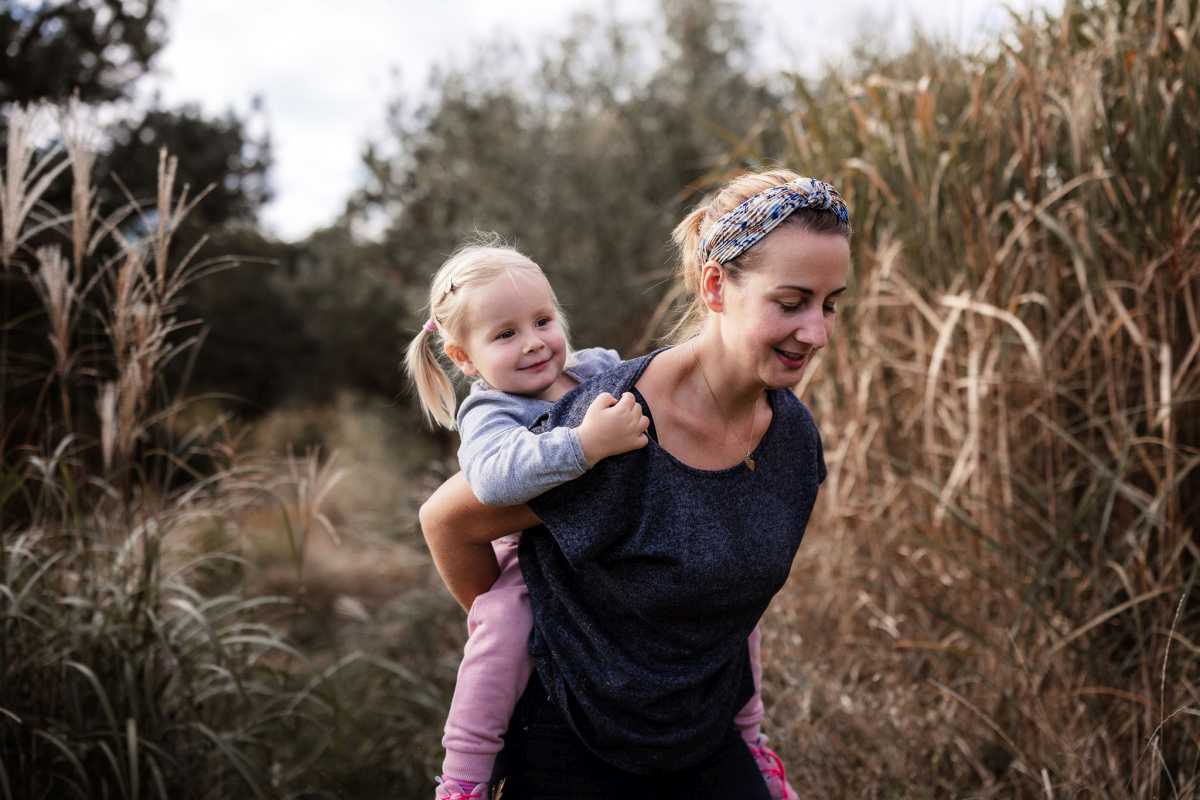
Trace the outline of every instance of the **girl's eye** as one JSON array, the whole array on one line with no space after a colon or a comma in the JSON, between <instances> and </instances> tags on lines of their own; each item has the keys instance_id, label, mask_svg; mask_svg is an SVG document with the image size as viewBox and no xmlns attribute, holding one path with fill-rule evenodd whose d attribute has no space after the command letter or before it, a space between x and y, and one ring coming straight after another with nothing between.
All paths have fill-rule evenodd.
<instances>
[{"instance_id":1,"label":"girl's eye","mask_svg":"<svg viewBox=\"0 0 1200 800\"><path fill-rule=\"evenodd\" d=\"M498 340L511 338L514 334L513 330L507 329L498 333L495 338Z\"/></svg>"},{"instance_id":2,"label":"girl's eye","mask_svg":"<svg viewBox=\"0 0 1200 800\"><path fill-rule=\"evenodd\" d=\"M544 327L549 324L552 320L548 317L544 317L537 320L536 325L538 327Z\"/></svg>"},{"instance_id":3,"label":"girl's eye","mask_svg":"<svg viewBox=\"0 0 1200 800\"><path fill-rule=\"evenodd\" d=\"M836 305L832 304L826 304L824 307L824 312L828 315L833 315L837 313Z\"/></svg>"},{"instance_id":4,"label":"girl's eye","mask_svg":"<svg viewBox=\"0 0 1200 800\"><path fill-rule=\"evenodd\" d=\"M796 311L801 307L800 304L792 304L780 302L778 304L781 309L786 313L790 313Z\"/></svg>"}]
</instances>

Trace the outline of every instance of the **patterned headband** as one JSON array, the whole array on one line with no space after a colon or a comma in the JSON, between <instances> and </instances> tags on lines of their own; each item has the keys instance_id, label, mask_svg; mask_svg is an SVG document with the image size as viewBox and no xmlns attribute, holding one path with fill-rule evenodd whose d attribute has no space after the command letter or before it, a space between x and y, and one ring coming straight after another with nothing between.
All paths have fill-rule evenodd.
<instances>
[{"instance_id":1,"label":"patterned headband","mask_svg":"<svg viewBox=\"0 0 1200 800\"><path fill-rule=\"evenodd\" d=\"M800 177L784 185L776 186L755 194L718 219L700 243L698 252L700 265L713 261L722 265L734 260L773 230L796 210L806 208L833 213L843 224L849 224L848 208L836 189L828 183L809 177Z\"/></svg>"}]
</instances>

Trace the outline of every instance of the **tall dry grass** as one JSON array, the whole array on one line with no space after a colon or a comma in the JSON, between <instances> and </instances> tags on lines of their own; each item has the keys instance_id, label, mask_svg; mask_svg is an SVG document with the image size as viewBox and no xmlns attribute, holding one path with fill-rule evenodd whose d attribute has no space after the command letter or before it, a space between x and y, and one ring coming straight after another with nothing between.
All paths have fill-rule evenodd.
<instances>
[{"instance_id":1,"label":"tall dry grass","mask_svg":"<svg viewBox=\"0 0 1200 800\"><path fill-rule=\"evenodd\" d=\"M171 226L146 236L141 221L155 216L173 223L173 160L164 154L159 207L142 211L134 203L101 220L90 181L96 153L84 109L76 106L59 112L57 131L46 108L15 108L7 113L8 152L0 177L5 302L14 289L32 288L41 312L4 320L4 399L0 566L0 797L202 797L270 791L269 771L259 768L266 732L283 714L302 727L311 704L286 688L286 673L270 663L302 659L255 614L270 600L250 600L235 593L204 597L194 589L202 574L223 564L221 556L188 557L171 546L188 530L213 524L253 498L256 478L224 457L207 473L175 479L196 457L213 458L211 431L193 430L174 438L171 423L183 406L162 377L165 365L194 346L175 315L180 290L205 267L167 266ZM72 211L63 214L42 201L54 181L66 172L72 177ZM47 348L24 348L39 330ZM18 331L26 334L20 349L8 345ZM31 385L38 389L20 399L16 389ZM146 267L158 255L157 275Z\"/></svg>"},{"instance_id":2,"label":"tall dry grass","mask_svg":"<svg viewBox=\"0 0 1200 800\"><path fill-rule=\"evenodd\" d=\"M772 616L766 647L785 752L814 796L1193 798L1200 794L1200 427L1200 11L1195 0L1068 3L1061 17L1020 19L996 47L967 58L927 42L811 87L797 80L794 107L770 124L791 142L790 166L834 179L855 212L854 295L842 332L804 392L823 428L831 473L792 588Z\"/></svg>"},{"instance_id":3,"label":"tall dry grass","mask_svg":"<svg viewBox=\"0 0 1200 800\"><path fill-rule=\"evenodd\" d=\"M290 597L256 596L248 591L250 545L238 539L243 519L268 513L283 532L298 576L312 536L336 537L324 505L343 473L315 453L281 463L246 453L227 417L195 414L172 364L192 358L200 341L195 322L178 316L188 284L225 266L172 248L172 234L203 195L175 187L176 160L162 153L157 194L147 208L134 201L101 215L92 181L95 139L83 107L65 109L16 108L7 113L8 157L0 169L0 249L5 315L0 331L0 378L3 382L0 478L0 798L195 798L328 796L356 782L377 793L427 785L429 755L405 762L415 731L431 729L444 704L441 689L385 653L351 649L330 653L301 652L285 633L289 623L310 610ZM67 175L72 180L71 211L61 212L43 201L54 181Z\"/></svg>"}]
</instances>

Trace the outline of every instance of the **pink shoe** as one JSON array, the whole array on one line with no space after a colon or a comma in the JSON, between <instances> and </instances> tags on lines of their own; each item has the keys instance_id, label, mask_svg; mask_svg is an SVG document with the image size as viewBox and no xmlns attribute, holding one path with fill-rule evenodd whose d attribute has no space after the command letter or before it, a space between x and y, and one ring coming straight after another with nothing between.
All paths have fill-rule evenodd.
<instances>
[{"instance_id":1,"label":"pink shoe","mask_svg":"<svg viewBox=\"0 0 1200 800\"><path fill-rule=\"evenodd\" d=\"M756 742L748 745L767 787L772 800L798 800L798 796L786 779L786 772L781 759L773 750L766 746L767 736L760 734Z\"/></svg>"},{"instance_id":2,"label":"pink shoe","mask_svg":"<svg viewBox=\"0 0 1200 800\"><path fill-rule=\"evenodd\" d=\"M443 776L436 779L435 800L489 800L488 783L466 784L472 788L467 789L457 780Z\"/></svg>"}]
</instances>

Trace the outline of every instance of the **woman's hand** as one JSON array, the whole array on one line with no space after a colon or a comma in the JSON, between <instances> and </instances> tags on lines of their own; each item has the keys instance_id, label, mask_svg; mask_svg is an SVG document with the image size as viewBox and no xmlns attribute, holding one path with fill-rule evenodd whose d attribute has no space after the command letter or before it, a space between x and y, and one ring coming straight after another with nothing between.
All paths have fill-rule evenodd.
<instances>
[{"instance_id":1,"label":"woman's hand","mask_svg":"<svg viewBox=\"0 0 1200 800\"><path fill-rule=\"evenodd\" d=\"M490 542L505 535L539 524L539 520L527 506L492 507L480 504L460 471L449 478L422 506L419 513L421 527L439 573L450 592L464 609L469 610L476 597L489 589L500 572Z\"/></svg>"}]
</instances>

